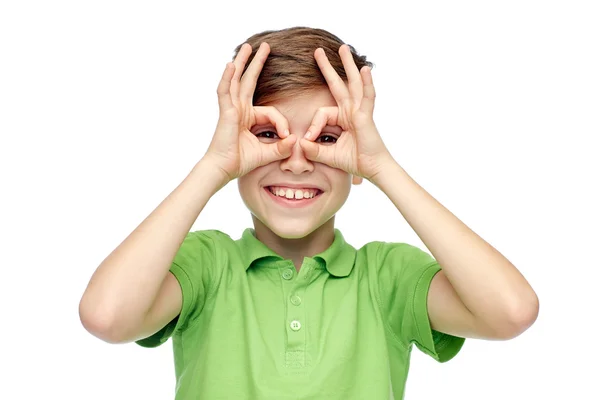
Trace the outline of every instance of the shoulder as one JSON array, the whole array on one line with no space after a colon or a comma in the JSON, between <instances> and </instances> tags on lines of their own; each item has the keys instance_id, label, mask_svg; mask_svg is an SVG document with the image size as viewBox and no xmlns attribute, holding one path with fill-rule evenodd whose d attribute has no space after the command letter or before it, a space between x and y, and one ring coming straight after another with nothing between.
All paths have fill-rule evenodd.
<instances>
[{"instance_id":1,"label":"shoulder","mask_svg":"<svg viewBox=\"0 0 600 400\"><path fill-rule=\"evenodd\" d=\"M211 240L222 241L234 241L228 234L216 229L205 229L203 230L199 230L191 231L186 235L186 239L191 238L201 237L210 238Z\"/></svg>"},{"instance_id":2,"label":"shoulder","mask_svg":"<svg viewBox=\"0 0 600 400\"><path fill-rule=\"evenodd\" d=\"M439 270L439 265L433 256L418 246L404 242L372 241L366 244L358 250L357 262L361 264L360 269L368 273L373 283L377 285L379 291L384 298L397 292L410 292L423 279Z\"/></svg>"},{"instance_id":3,"label":"shoulder","mask_svg":"<svg viewBox=\"0 0 600 400\"><path fill-rule=\"evenodd\" d=\"M213 248L225 246L234 244L234 240L226 233L219 230L211 229L206 229L204 230L197 230L188 232L183 241L182 245L182 249L185 248L191 250L197 250L201 247Z\"/></svg>"},{"instance_id":4,"label":"shoulder","mask_svg":"<svg viewBox=\"0 0 600 400\"><path fill-rule=\"evenodd\" d=\"M398 272L405 268L408 268L420 265L421 266L433 263L436 261L433 256L421 248L415 245L403 242L372 241L362 246L357 253L368 262L370 268L387 269L391 267L394 271Z\"/></svg>"},{"instance_id":5,"label":"shoulder","mask_svg":"<svg viewBox=\"0 0 600 400\"><path fill-rule=\"evenodd\" d=\"M210 230L197 230L188 232L184 238L174 258L173 263L181 266L192 265L214 265L214 261L220 248L226 247L230 244L234 243L230 236L218 230L208 229Z\"/></svg>"}]
</instances>

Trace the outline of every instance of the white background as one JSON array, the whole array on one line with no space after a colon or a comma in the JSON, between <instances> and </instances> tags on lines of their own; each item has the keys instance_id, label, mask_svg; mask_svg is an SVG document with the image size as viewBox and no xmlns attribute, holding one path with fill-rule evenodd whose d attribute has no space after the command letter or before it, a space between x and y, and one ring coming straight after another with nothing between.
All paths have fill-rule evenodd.
<instances>
[{"instance_id":1,"label":"white background","mask_svg":"<svg viewBox=\"0 0 600 400\"><path fill-rule=\"evenodd\" d=\"M78 303L95 268L183 179L207 149L218 115L215 87L235 47L255 32L299 25L324 28L341 37L376 64L373 74L378 97L375 118L383 139L401 165L425 189L477 233L494 246L521 270L541 298L540 316L532 328L514 340L501 342L468 340L458 357L441 365L414 349L405 399L600 399L598 386L598 241L600 92L600 12L596 1L420 1L399 3L384 1L228 1L202 2L108 1L15 1L0 4L0 70L1 276L2 339L0 399L173 399L175 380L171 342L152 350L133 345L110 345L92 336L80 325ZM337 218L337 226L356 248L372 240L404 241L427 249L384 194L367 181L354 189ZM192 229L219 229L237 238L252 222L233 181L211 199Z\"/></svg>"}]
</instances>

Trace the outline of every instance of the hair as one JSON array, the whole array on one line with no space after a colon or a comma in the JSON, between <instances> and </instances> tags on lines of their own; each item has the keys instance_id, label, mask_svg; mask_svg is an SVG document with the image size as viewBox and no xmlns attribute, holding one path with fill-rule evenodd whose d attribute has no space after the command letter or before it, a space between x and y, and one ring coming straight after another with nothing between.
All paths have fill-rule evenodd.
<instances>
[{"instance_id":1,"label":"hair","mask_svg":"<svg viewBox=\"0 0 600 400\"><path fill-rule=\"evenodd\" d=\"M324 50L330 63L340 77L347 83L347 78L342 61L338 52L341 45L345 44L340 38L323 29L304 27L293 27L285 29L264 31L253 35L235 48L233 60L245 42L252 46L252 52L244 68L244 72L254 57L261 43L266 41L270 47L270 52L259 76L253 98L253 105L258 106L265 105L292 96L307 94L328 85L314 57L315 50L320 47ZM359 70L364 66L373 67L373 63L367 61L366 56L358 54L354 47L348 44L356 65Z\"/></svg>"}]
</instances>

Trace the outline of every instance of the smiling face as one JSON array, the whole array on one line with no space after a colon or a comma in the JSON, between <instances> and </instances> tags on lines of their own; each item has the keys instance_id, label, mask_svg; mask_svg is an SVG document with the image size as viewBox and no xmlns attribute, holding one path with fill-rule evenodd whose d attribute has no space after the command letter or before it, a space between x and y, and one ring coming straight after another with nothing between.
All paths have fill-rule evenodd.
<instances>
[{"instance_id":1,"label":"smiling face","mask_svg":"<svg viewBox=\"0 0 600 400\"><path fill-rule=\"evenodd\" d=\"M346 201L351 190L352 176L342 170L308 160L300 146L300 140L308 129L317 110L321 107L338 106L328 88L324 87L309 94L271 103L288 121L290 134L298 136L290 157L255 169L237 180L241 196L247 208L251 211L257 232L266 228L281 238L290 239L303 238L319 228L333 230L333 217ZM251 130L262 143L271 143L280 140L273 125L256 125ZM339 126L325 126L315 142L323 146L330 146L340 137L342 130Z\"/></svg>"}]
</instances>

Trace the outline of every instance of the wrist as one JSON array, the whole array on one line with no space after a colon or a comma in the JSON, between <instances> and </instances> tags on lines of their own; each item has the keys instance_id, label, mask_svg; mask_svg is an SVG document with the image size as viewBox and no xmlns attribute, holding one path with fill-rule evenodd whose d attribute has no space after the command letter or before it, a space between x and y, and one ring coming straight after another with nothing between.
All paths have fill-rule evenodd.
<instances>
[{"instance_id":1,"label":"wrist","mask_svg":"<svg viewBox=\"0 0 600 400\"><path fill-rule=\"evenodd\" d=\"M386 156L381 158L379 162L377 162L378 167L375 174L374 174L367 179L375 185L379 187L382 180L385 180L385 176L391 171L397 171L398 169L402 169L401 167L391 155Z\"/></svg>"},{"instance_id":2,"label":"wrist","mask_svg":"<svg viewBox=\"0 0 600 400\"><path fill-rule=\"evenodd\" d=\"M191 174L198 176L203 185L209 184L208 185L214 188L215 192L219 190L232 180L228 174L215 162L209 157L205 156L196 163L193 168Z\"/></svg>"}]
</instances>

